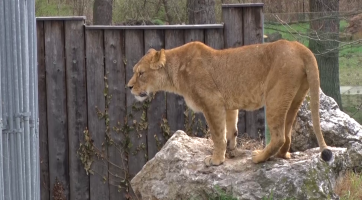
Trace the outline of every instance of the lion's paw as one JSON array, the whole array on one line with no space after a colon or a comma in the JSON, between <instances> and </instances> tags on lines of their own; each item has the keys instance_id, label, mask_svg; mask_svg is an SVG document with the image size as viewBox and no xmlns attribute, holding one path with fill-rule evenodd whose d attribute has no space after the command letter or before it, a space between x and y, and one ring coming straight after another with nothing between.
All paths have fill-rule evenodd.
<instances>
[{"instance_id":1,"label":"lion's paw","mask_svg":"<svg viewBox=\"0 0 362 200\"><path fill-rule=\"evenodd\" d=\"M207 156L204 160L205 165L208 166L216 166L221 165L224 161L226 159L216 159L212 156Z\"/></svg>"},{"instance_id":2,"label":"lion's paw","mask_svg":"<svg viewBox=\"0 0 362 200\"><path fill-rule=\"evenodd\" d=\"M230 159L230 158L239 157L246 156L249 152L248 150L244 150L236 148L233 150L227 150L225 156L226 154L226 157Z\"/></svg>"},{"instance_id":3,"label":"lion's paw","mask_svg":"<svg viewBox=\"0 0 362 200\"><path fill-rule=\"evenodd\" d=\"M262 159L262 150L254 150L252 153L252 161L257 164L258 163L265 161Z\"/></svg>"},{"instance_id":4,"label":"lion's paw","mask_svg":"<svg viewBox=\"0 0 362 200\"><path fill-rule=\"evenodd\" d=\"M236 145L237 146L235 141L231 140L230 142L228 139L227 144L227 149L228 151L232 151L236 149Z\"/></svg>"},{"instance_id":5,"label":"lion's paw","mask_svg":"<svg viewBox=\"0 0 362 200\"><path fill-rule=\"evenodd\" d=\"M236 157L236 153L235 150L227 150L225 154L225 157L229 159Z\"/></svg>"},{"instance_id":6,"label":"lion's paw","mask_svg":"<svg viewBox=\"0 0 362 200\"><path fill-rule=\"evenodd\" d=\"M291 154L288 152L284 153L286 154L281 154L279 153L276 155L278 158L289 159L291 158Z\"/></svg>"}]
</instances>

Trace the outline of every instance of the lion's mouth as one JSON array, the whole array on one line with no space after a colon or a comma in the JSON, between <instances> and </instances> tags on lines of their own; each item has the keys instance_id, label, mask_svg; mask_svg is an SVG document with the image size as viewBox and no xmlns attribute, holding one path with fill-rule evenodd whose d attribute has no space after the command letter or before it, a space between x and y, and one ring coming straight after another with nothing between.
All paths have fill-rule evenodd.
<instances>
[{"instance_id":1,"label":"lion's mouth","mask_svg":"<svg viewBox=\"0 0 362 200\"><path fill-rule=\"evenodd\" d=\"M138 95L141 97L147 97L148 96L147 92L142 92Z\"/></svg>"},{"instance_id":2,"label":"lion's mouth","mask_svg":"<svg viewBox=\"0 0 362 200\"><path fill-rule=\"evenodd\" d=\"M141 102L147 99L148 95L148 93L146 92L142 92L140 93L138 94L140 95L135 95L135 98L139 101Z\"/></svg>"}]
</instances>

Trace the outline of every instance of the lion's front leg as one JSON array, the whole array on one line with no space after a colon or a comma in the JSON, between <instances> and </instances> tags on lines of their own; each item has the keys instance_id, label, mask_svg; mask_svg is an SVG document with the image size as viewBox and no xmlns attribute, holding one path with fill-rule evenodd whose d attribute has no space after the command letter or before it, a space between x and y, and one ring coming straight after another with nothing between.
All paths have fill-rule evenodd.
<instances>
[{"instance_id":1,"label":"lion's front leg","mask_svg":"<svg viewBox=\"0 0 362 200\"><path fill-rule=\"evenodd\" d=\"M210 112L204 112L204 115L207 122L209 126L212 140L213 140L214 146L213 152L212 156L210 156L206 157L204 161L207 166L215 165L219 165L223 163L225 160L226 147L227 143L226 138L226 132L225 127L226 123L226 114L225 109L218 109L212 108L214 109L210 109Z\"/></svg>"},{"instance_id":2,"label":"lion's front leg","mask_svg":"<svg viewBox=\"0 0 362 200\"><path fill-rule=\"evenodd\" d=\"M238 120L238 116L239 110L226 110L226 131L227 145L227 149L231 151L235 149L237 145L237 141L238 131L237 126Z\"/></svg>"}]
</instances>

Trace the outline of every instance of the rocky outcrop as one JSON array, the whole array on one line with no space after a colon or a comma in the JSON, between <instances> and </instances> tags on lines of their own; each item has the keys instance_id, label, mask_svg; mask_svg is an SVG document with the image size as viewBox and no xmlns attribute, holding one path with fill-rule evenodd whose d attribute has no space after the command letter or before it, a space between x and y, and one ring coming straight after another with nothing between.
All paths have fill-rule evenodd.
<instances>
[{"instance_id":1,"label":"rocky outcrop","mask_svg":"<svg viewBox=\"0 0 362 200\"><path fill-rule=\"evenodd\" d=\"M278 32L272 32L274 33L266 34L267 37L264 39L264 42L274 42L278 40L282 39L282 34Z\"/></svg>"},{"instance_id":2,"label":"rocky outcrop","mask_svg":"<svg viewBox=\"0 0 362 200\"><path fill-rule=\"evenodd\" d=\"M362 126L355 121L355 120L345 113L340 110L337 104L334 99L326 95L320 90L320 113L321 129L325 139L326 143L330 146L343 147L347 147L351 146L355 142L362 143ZM313 129L311 118L311 113L309 107L309 98L307 97L303 103L298 113L292 132L292 140L291 151L303 151L308 149L313 148L318 146L316 138Z\"/></svg>"},{"instance_id":3,"label":"rocky outcrop","mask_svg":"<svg viewBox=\"0 0 362 200\"><path fill-rule=\"evenodd\" d=\"M192 138L182 131L177 131L168 141L157 155L148 162L138 174L131 180L131 185L136 194L142 199L162 200L171 199L208 199L208 196L215 192L216 188L226 191L239 199L247 199L252 200L272 196L276 199L284 199L291 196L295 199L337 199L338 197L332 192L339 174L348 168L354 168L362 165L362 146L358 143L352 143L349 148L333 148L334 158L329 164L320 159L320 155L317 148L311 149L304 152L296 152L292 154L292 159L288 160L273 158L267 162L259 164L253 164L251 160L251 151L241 150L244 154L234 158L228 159L221 166L206 167L203 161L206 155L211 155L212 149L212 142L210 139L198 138Z\"/></svg>"},{"instance_id":4,"label":"rocky outcrop","mask_svg":"<svg viewBox=\"0 0 362 200\"><path fill-rule=\"evenodd\" d=\"M345 34L350 35L351 35L352 39L353 40L357 40L362 38L362 14L357 14L359 15L356 15L349 20L349 24L345 31Z\"/></svg>"}]
</instances>

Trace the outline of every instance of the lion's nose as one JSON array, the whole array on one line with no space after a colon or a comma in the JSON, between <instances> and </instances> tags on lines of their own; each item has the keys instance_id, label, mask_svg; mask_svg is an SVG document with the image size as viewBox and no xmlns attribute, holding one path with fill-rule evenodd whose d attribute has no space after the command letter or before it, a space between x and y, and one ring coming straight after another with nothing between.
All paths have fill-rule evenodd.
<instances>
[{"instance_id":1,"label":"lion's nose","mask_svg":"<svg viewBox=\"0 0 362 200\"><path fill-rule=\"evenodd\" d=\"M134 87L132 86L128 86L129 89L132 89Z\"/></svg>"}]
</instances>

